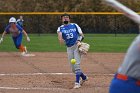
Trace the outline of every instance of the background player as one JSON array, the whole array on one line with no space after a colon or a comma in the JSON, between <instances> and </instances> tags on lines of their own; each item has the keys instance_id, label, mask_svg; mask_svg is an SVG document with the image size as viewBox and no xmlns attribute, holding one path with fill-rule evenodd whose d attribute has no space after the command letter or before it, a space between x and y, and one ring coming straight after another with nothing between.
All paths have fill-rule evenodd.
<instances>
[{"instance_id":1,"label":"background player","mask_svg":"<svg viewBox=\"0 0 140 93\"><path fill-rule=\"evenodd\" d=\"M24 19L23 21L23 16L20 16L18 20L17 18L17 24L23 28L23 23Z\"/></svg>"},{"instance_id":2,"label":"background player","mask_svg":"<svg viewBox=\"0 0 140 93\"><path fill-rule=\"evenodd\" d=\"M88 78L89 77L85 76L81 70L80 66L81 58L81 54L79 53L78 46L83 39L84 37L83 33L81 29L78 25L74 23L70 23L70 15L66 14L63 14L61 17L63 25L62 25L57 29L58 37L60 43L61 45L64 41L67 47L68 61L71 65L73 73L75 73L76 77L75 85L74 88L80 88L83 82L87 80ZM71 64L71 59L76 59L76 63L75 65ZM82 79L81 84L80 81L80 76Z\"/></svg>"},{"instance_id":3,"label":"background player","mask_svg":"<svg viewBox=\"0 0 140 93\"><path fill-rule=\"evenodd\" d=\"M30 41L30 39L27 34L23 29L24 28L22 28L17 24L16 23L16 19L13 17L12 16L9 20L9 24L8 25L5 29L5 31L4 31L0 40L0 42L1 44L6 33L10 32L12 34L12 38L17 49L18 49L22 52L21 55L24 56L25 56L27 52L26 47L25 48L22 44L22 34L24 34L25 35L28 42Z\"/></svg>"}]
</instances>

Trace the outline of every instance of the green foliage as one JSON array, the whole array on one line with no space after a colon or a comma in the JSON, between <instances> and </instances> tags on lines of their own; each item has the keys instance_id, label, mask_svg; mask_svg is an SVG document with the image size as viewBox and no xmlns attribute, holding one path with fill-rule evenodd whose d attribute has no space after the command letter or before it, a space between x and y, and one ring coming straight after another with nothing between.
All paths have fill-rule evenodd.
<instances>
[{"instance_id":1,"label":"green foliage","mask_svg":"<svg viewBox=\"0 0 140 93\"><path fill-rule=\"evenodd\" d=\"M117 11L103 2L103 0L0 0L0 12L110 12ZM134 22L127 18L122 15L71 15L72 17L71 22L76 23L83 29L84 33L138 33L138 26ZM24 15L24 26L25 30L29 33L56 33L57 27L61 25L60 15ZM134 11L139 12L140 0L119 0L120 2L129 7L133 9ZM0 27L0 31L3 31L5 26L8 24L8 21L11 16L13 16L17 18L19 18L19 15L0 15L0 23L1 21Z\"/></svg>"},{"instance_id":2,"label":"green foliage","mask_svg":"<svg viewBox=\"0 0 140 93\"><path fill-rule=\"evenodd\" d=\"M0 11L2 12L6 11L4 12L28 12L26 11L30 12L35 11L40 12L38 11L43 12L56 12L54 11L65 12L63 11L67 12L69 11L70 12L78 12L76 11L85 12L91 12L95 11L93 12L108 11L114 11L114 9L107 6L101 1L103 0L0 0ZM138 0L118 0L122 3L126 5L136 11L139 12L140 1Z\"/></svg>"}]
</instances>

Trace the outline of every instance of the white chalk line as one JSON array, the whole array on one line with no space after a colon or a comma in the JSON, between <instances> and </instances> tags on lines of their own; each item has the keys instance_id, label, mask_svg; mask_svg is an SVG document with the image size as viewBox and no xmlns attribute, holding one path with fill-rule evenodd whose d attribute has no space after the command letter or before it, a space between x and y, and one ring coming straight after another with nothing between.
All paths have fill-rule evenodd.
<instances>
[{"instance_id":1,"label":"white chalk line","mask_svg":"<svg viewBox=\"0 0 140 93\"><path fill-rule=\"evenodd\" d=\"M36 87L32 88L24 87L0 87L0 89L9 90L66 90L68 89L58 88L46 88Z\"/></svg>"},{"instance_id":2,"label":"white chalk line","mask_svg":"<svg viewBox=\"0 0 140 93\"><path fill-rule=\"evenodd\" d=\"M0 76L29 76L42 75L73 75L73 73L12 73L10 74L0 74ZM62 90L60 91L64 90L63 91L68 89L58 88L49 88L35 87L30 87L32 88L26 87L0 87L0 89L7 90L52 90L50 91L55 90ZM115 74L89 74L87 75L100 76L112 76Z\"/></svg>"},{"instance_id":3,"label":"white chalk line","mask_svg":"<svg viewBox=\"0 0 140 93\"><path fill-rule=\"evenodd\" d=\"M9 73L11 74L7 73L1 73L0 76L29 76L42 75L73 75L73 73ZM87 75L100 76L114 76L114 74L87 74Z\"/></svg>"}]
</instances>

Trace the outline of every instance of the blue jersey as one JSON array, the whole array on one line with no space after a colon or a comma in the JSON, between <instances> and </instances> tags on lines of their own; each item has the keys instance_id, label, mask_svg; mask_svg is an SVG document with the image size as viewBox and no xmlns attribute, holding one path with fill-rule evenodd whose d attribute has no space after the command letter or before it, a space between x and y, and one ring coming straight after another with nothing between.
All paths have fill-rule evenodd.
<instances>
[{"instance_id":1,"label":"blue jersey","mask_svg":"<svg viewBox=\"0 0 140 93\"><path fill-rule=\"evenodd\" d=\"M19 19L17 20L17 24L23 28L23 20Z\"/></svg>"},{"instance_id":2,"label":"blue jersey","mask_svg":"<svg viewBox=\"0 0 140 93\"><path fill-rule=\"evenodd\" d=\"M73 46L76 42L80 34L78 34L82 32L80 28L77 24L71 23L67 25L62 25L58 28L57 32L59 32L59 30L62 34L62 38L63 38L65 42L67 47L69 47Z\"/></svg>"},{"instance_id":3,"label":"blue jersey","mask_svg":"<svg viewBox=\"0 0 140 93\"><path fill-rule=\"evenodd\" d=\"M15 25L15 28L12 28L10 23L5 29L6 32L10 32L11 33L13 37L17 37L18 35L22 33L23 29L23 27L22 29L19 25Z\"/></svg>"}]
</instances>

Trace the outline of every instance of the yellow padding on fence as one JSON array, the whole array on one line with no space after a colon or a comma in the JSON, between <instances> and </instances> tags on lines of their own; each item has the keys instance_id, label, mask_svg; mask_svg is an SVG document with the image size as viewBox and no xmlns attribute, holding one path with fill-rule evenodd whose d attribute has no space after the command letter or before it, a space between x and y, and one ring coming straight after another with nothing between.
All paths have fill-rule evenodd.
<instances>
[{"instance_id":1,"label":"yellow padding on fence","mask_svg":"<svg viewBox=\"0 0 140 93\"><path fill-rule=\"evenodd\" d=\"M117 12L0 12L0 15L60 15L66 13L74 15L120 15L123 13ZM136 12L139 14L140 14L140 12Z\"/></svg>"}]
</instances>

